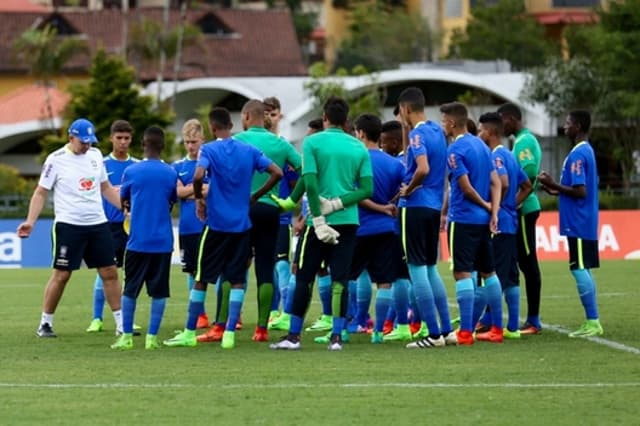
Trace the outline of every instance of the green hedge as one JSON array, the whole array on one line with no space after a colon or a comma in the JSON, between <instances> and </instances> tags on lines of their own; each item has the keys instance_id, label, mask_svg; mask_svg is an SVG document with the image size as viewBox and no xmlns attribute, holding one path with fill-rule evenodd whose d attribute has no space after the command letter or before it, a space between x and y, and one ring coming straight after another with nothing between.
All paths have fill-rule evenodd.
<instances>
[{"instance_id":1,"label":"green hedge","mask_svg":"<svg viewBox=\"0 0 640 426\"><path fill-rule=\"evenodd\" d=\"M640 209L640 198L638 197L616 194L609 191L600 191L599 196L599 206L600 210L627 210ZM552 196L545 193L539 194L542 211L558 211L558 197Z\"/></svg>"}]
</instances>

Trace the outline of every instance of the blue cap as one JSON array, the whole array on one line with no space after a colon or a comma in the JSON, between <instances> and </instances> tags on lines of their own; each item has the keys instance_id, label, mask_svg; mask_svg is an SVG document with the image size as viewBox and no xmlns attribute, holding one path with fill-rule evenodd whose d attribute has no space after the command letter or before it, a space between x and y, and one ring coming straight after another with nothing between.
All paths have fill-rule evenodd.
<instances>
[{"instance_id":1,"label":"blue cap","mask_svg":"<svg viewBox=\"0 0 640 426\"><path fill-rule=\"evenodd\" d=\"M69 135L79 138L83 143L97 143L98 141L95 134L95 127L89 120L82 118L76 120L70 125L69 130Z\"/></svg>"}]
</instances>

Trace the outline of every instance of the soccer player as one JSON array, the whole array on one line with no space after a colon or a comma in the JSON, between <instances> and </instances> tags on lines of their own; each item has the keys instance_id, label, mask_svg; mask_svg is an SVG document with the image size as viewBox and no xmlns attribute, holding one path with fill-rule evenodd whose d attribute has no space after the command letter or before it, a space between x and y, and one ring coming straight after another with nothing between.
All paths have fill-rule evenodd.
<instances>
[{"instance_id":1,"label":"soccer player","mask_svg":"<svg viewBox=\"0 0 640 426\"><path fill-rule=\"evenodd\" d=\"M207 284L215 282L221 274L230 284L228 317L221 343L221 348L228 349L235 347L235 329L242 307L245 291L247 260L250 249L250 234L251 222L249 216L250 205L255 203L272 189L283 175L281 169L254 147L231 137L232 124L229 111L220 107L214 107L209 114L209 124L215 141L202 145L193 181L197 216L207 221L200 240L194 287L191 291L185 329L172 338L164 341L166 346L193 346L197 344L195 329L198 316L203 312ZM258 190L251 192L254 171L269 172L269 178ZM205 201L202 190L204 175L209 175L209 190Z\"/></svg>"},{"instance_id":2,"label":"soccer player","mask_svg":"<svg viewBox=\"0 0 640 426\"><path fill-rule=\"evenodd\" d=\"M102 204L102 195L117 208L121 207L118 191L110 184L100 151L91 145L97 142L94 125L87 119L81 118L72 122L68 130L69 139L65 146L48 155L45 161L39 181L30 202L27 218L17 227L17 235L22 238L28 238L45 204L49 191L53 191L55 218L53 228L53 271L45 287L42 314L37 336L48 338L57 337L53 329L54 313L73 271L78 269L83 259L89 268L96 268L103 282L105 296L113 312L117 332L122 331L122 317L120 297L121 287L118 277L112 237Z\"/></svg>"},{"instance_id":3,"label":"soccer player","mask_svg":"<svg viewBox=\"0 0 640 426\"><path fill-rule=\"evenodd\" d=\"M369 156L361 142L341 130L347 120L349 107L343 99L333 97L325 102L323 110L324 131L306 137L303 142L303 155L304 161L302 173L312 217L303 237L300 247L299 260L289 333L280 342L270 345L272 349L296 350L300 348L300 339L304 318L310 302L312 285L315 276L323 261L328 264L332 278L332 300L333 328L329 350L342 350L341 335L344 325L348 299L347 281L359 222L356 203L372 195L373 181Z\"/></svg>"},{"instance_id":4,"label":"soccer player","mask_svg":"<svg viewBox=\"0 0 640 426\"><path fill-rule=\"evenodd\" d=\"M536 222L539 216L541 208L535 190L537 186L537 177L540 172L541 160L541 151L539 143L535 137L522 123L522 115L519 107L511 103L506 103L499 107L498 112L503 120L504 132L507 137L512 135L516 138L513 147L513 152L520 165L532 183L534 190L525 200L519 210L519 223L517 235L518 255L518 263L525 279L527 299L527 319L520 329L521 334L538 334L541 330L541 324L539 315L541 292L541 275L536 250Z\"/></svg>"},{"instance_id":5,"label":"soccer player","mask_svg":"<svg viewBox=\"0 0 640 426\"><path fill-rule=\"evenodd\" d=\"M604 332L599 320L595 282L590 270L599 267L598 236L597 238L599 209L598 184L599 180L594 152L588 140L588 134L591 123L590 112L578 110L569 113L564 124L565 135L574 145L564 161L560 182L556 183L548 173L543 172L538 176L538 180L546 191L559 197L560 232L567 237L569 248L569 266L576 283L579 296L585 312L586 320L579 329L569 334L569 337L586 337L602 335Z\"/></svg>"},{"instance_id":6,"label":"soccer player","mask_svg":"<svg viewBox=\"0 0 640 426\"><path fill-rule=\"evenodd\" d=\"M501 289L500 282L495 272L491 234L497 232L498 214L501 193L500 180L495 170L489 149L481 140L467 132L467 108L458 101L440 106L442 126L447 136L452 138L453 142L447 149L447 165L449 173L450 192L448 209L449 221L449 247L453 261L453 275L456 282L456 293L460 314L460 328L458 334L458 345L470 345L474 343L473 332L473 315L475 286L471 277L473 271L477 269L484 281L487 299L491 312L492 326L489 332L491 342L503 342Z\"/></svg>"},{"instance_id":7,"label":"soccer player","mask_svg":"<svg viewBox=\"0 0 640 426\"><path fill-rule=\"evenodd\" d=\"M124 169L140 160L129 156L129 148L132 141L133 129L129 122L122 120L116 120L111 124L109 140L112 144L112 152L103 159L109 181L118 191L122 180ZM115 251L116 264L118 268L122 267L128 237L123 226L125 218L123 212L115 207L103 197L103 206L112 235ZM95 279L93 295L93 319L86 331L91 332L99 332L103 330L103 312L105 297L102 279L98 273Z\"/></svg>"},{"instance_id":8,"label":"soccer player","mask_svg":"<svg viewBox=\"0 0 640 426\"><path fill-rule=\"evenodd\" d=\"M486 113L479 117L479 137L491 148L494 165L501 182L501 202L498 217L498 233L494 235L492 242L494 250L496 272L501 284L504 297L508 310L508 318L507 325L503 330L504 339L520 339L520 332L518 328L520 295L517 259L516 236L518 220L517 206L528 196L533 189L531 183L511 152L501 144L502 132L502 121L500 115L496 113ZM477 334L476 339L481 340L490 335Z\"/></svg>"},{"instance_id":9,"label":"soccer player","mask_svg":"<svg viewBox=\"0 0 640 426\"><path fill-rule=\"evenodd\" d=\"M253 339L259 342L268 341L268 333L267 329L269 316L274 295L274 286L273 282L275 265L276 246L280 221L280 211L277 203L270 197L277 194L277 188L273 188L259 198L256 204L251 207L250 212L252 226L251 231L251 246L255 263L254 267L255 271L258 290L258 320ZM299 153L288 142L265 129L265 107L262 101L256 100L250 100L243 107L241 112L242 124L244 131L234 136L237 140L250 144L259 150L279 167L284 169L288 164L297 172L301 166L301 159ZM251 188L254 192L261 188L269 178L265 175L256 171L253 178Z\"/></svg>"},{"instance_id":10,"label":"soccer player","mask_svg":"<svg viewBox=\"0 0 640 426\"><path fill-rule=\"evenodd\" d=\"M403 143L402 138L402 124L398 121L392 120L384 123L383 122L380 137L380 147L383 151L392 156L402 160L404 159Z\"/></svg>"},{"instance_id":11,"label":"soccer player","mask_svg":"<svg viewBox=\"0 0 640 426\"><path fill-rule=\"evenodd\" d=\"M450 319L446 291L442 280L437 269L438 249L441 210L443 201L446 166L446 141L443 131L437 123L426 119L424 94L419 88L409 87L401 93L398 100L406 147L406 171L405 178L400 190L400 224L403 249L412 283L419 315L425 322L430 333L407 347L427 348L456 343ZM410 330L396 330L404 333L407 341L411 339ZM437 313L441 317L438 325Z\"/></svg>"},{"instance_id":12,"label":"soccer player","mask_svg":"<svg viewBox=\"0 0 640 426\"><path fill-rule=\"evenodd\" d=\"M142 142L145 160L131 166L124 171L120 195L122 204L130 213L131 220L130 235L127 243L124 263L125 275L124 291L122 297L123 323L123 335L110 347L113 349L128 350L133 348L132 332L137 299L144 284L151 299L150 318L145 343L145 350L159 349L157 336L169 294L169 280L173 247L173 237L171 211L173 205L177 200L176 186L177 174L174 168L164 163L160 158L164 145L164 131L155 125L145 129Z\"/></svg>"},{"instance_id":13,"label":"soccer player","mask_svg":"<svg viewBox=\"0 0 640 426\"><path fill-rule=\"evenodd\" d=\"M193 186L193 178L196 166L198 153L205 137L202 125L198 119L190 119L183 125L182 136L187 156L173 164L178 176L177 187L177 194L180 201L179 226L179 241L182 269L187 275L187 282L188 292L192 290L195 281L196 265L199 242L203 224L197 216ZM209 321L207 314L203 312L198 318L196 326L198 329L208 327ZM208 189L208 180L206 176L203 185L203 196L206 196Z\"/></svg>"}]
</instances>

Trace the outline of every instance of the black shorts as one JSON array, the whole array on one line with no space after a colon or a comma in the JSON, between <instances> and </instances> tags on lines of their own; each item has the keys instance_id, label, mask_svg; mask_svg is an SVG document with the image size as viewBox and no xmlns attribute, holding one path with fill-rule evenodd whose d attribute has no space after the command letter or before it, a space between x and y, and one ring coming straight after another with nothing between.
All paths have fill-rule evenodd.
<instances>
[{"instance_id":1,"label":"black shorts","mask_svg":"<svg viewBox=\"0 0 640 426\"><path fill-rule=\"evenodd\" d=\"M292 237L293 227L291 224L280 224L279 227L276 246L276 261L289 261L291 241Z\"/></svg>"},{"instance_id":2,"label":"black shorts","mask_svg":"<svg viewBox=\"0 0 640 426\"><path fill-rule=\"evenodd\" d=\"M366 269L371 277L372 282L377 284L384 283L392 283L396 278L394 258L397 236L392 232L356 237L356 243L351 263L349 278L351 280L356 280L361 273Z\"/></svg>"},{"instance_id":3,"label":"black shorts","mask_svg":"<svg viewBox=\"0 0 640 426\"><path fill-rule=\"evenodd\" d=\"M396 234L395 239L393 243L393 257L394 271L396 279L410 279L407 262L405 257L403 251L400 235Z\"/></svg>"},{"instance_id":4,"label":"black shorts","mask_svg":"<svg viewBox=\"0 0 640 426\"><path fill-rule=\"evenodd\" d=\"M495 262L495 270L503 289L519 285L519 278L517 242L516 234L499 233L494 236L492 240L493 250Z\"/></svg>"},{"instance_id":5,"label":"black shorts","mask_svg":"<svg viewBox=\"0 0 640 426\"><path fill-rule=\"evenodd\" d=\"M128 235L124 230L122 222L110 222L109 226L111 230L115 253L116 264L119 268L123 266L124 259L124 255L128 239Z\"/></svg>"},{"instance_id":6,"label":"black shorts","mask_svg":"<svg viewBox=\"0 0 640 426\"><path fill-rule=\"evenodd\" d=\"M113 239L108 223L95 225L81 226L64 223L56 222L52 229L53 265L54 269L71 271L79 269L83 259L89 268L98 268L116 265L114 256Z\"/></svg>"},{"instance_id":7,"label":"black shorts","mask_svg":"<svg viewBox=\"0 0 640 426\"><path fill-rule=\"evenodd\" d=\"M201 233L196 234L189 234L179 235L180 258L183 272L195 275L196 271L197 259Z\"/></svg>"},{"instance_id":8,"label":"black shorts","mask_svg":"<svg viewBox=\"0 0 640 426\"><path fill-rule=\"evenodd\" d=\"M407 263L417 265L436 265L438 258L438 248L440 229L440 220L441 212L437 210L425 207L405 207L400 210L399 220L400 228L400 236L403 250Z\"/></svg>"},{"instance_id":9,"label":"black shorts","mask_svg":"<svg viewBox=\"0 0 640 426\"><path fill-rule=\"evenodd\" d=\"M272 283L274 278L274 272L276 253L276 244L278 235L280 215L278 208L265 203L257 202L250 210L250 216L252 227L250 232L251 246L251 255L254 260L254 267L257 283Z\"/></svg>"},{"instance_id":10,"label":"black shorts","mask_svg":"<svg viewBox=\"0 0 640 426\"><path fill-rule=\"evenodd\" d=\"M215 283L220 275L224 275L225 279L233 284L244 283L246 280L247 262L247 255L250 250L250 235L249 231L238 233L230 233L212 230L208 226L203 229L201 237L198 254L196 281L207 283Z\"/></svg>"},{"instance_id":11,"label":"black shorts","mask_svg":"<svg viewBox=\"0 0 640 426\"><path fill-rule=\"evenodd\" d=\"M143 286L146 282L147 294L153 298L166 298L170 296L169 285L169 281L172 253L149 253L127 250L125 254L124 273L125 278L123 295L136 299L138 297Z\"/></svg>"},{"instance_id":12,"label":"black shorts","mask_svg":"<svg viewBox=\"0 0 640 426\"><path fill-rule=\"evenodd\" d=\"M567 237L569 248L570 270L599 268L599 257L598 240L589 240L573 237Z\"/></svg>"},{"instance_id":13,"label":"black shorts","mask_svg":"<svg viewBox=\"0 0 640 426\"><path fill-rule=\"evenodd\" d=\"M330 225L340 234L337 245L327 244L319 240L315 234L313 227L307 227L301 236L297 251L299 256L297 261L298 269L297 276L297 281L301 280L309 283L313 282L318 271L323 265L323 263L329 267L333 282L339 282L346 284L349 278L349 274L354 250L356 245L356 237L357 225Z\"/></svg>"},{"instance_id":14,"label":"black shorts","mask_svg":"<svg viewBox=\"0 0 640 426\"><path fill-rule=\"evenodd\" d=\"M495 267L490 230L488 225L466 224L451 222L448 229L449 239L449 248L453 262L453 272L472 272L476 270L481 273L490 273L495 271Z\"/></svg>"}]
</instances>

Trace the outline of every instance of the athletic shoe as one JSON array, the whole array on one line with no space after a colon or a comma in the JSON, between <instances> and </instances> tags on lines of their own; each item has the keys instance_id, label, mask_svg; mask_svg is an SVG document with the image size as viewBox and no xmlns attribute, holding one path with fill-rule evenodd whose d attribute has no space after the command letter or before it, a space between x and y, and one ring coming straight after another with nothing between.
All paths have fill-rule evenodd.
<instances>
[{"instance_id":1,"label":"athletic shoe","mask_svg":"<svg viewBox=\"0 0 640 426\"><path fill-rule=\"evenodd\" d=\"M429 336L426 336L414 342L412 342L406 345L406 348L413 349L423 349L439 347L444 347L446 344L445 339L441 336L435 339Z\"/></svg>"},{"instance_id":2,"label":"athletic shoe","mask_svg":"<svg viewBox=\"0 0 640 426\"><path fill-rule=\"evenodd\" d=\"M512 331L511 332L508 328L504 328L503 331L503 337L510 340L521 339L522 334L520 330Z\"/></svg>"},{"instance_id":3,"label":"athletic shoe","mask_svg":"<svg viewBox=\"0 0 640 426\"><path fill-rule=\"evenodd\" d=\"M372 328L370 328L366 326L358 325L356 331L356 333L365 334L370 334L373 332Z\"/></svg>"},{"instance_id":4,"label":"athletic shoe","mask_svg":"<svg viewBox=\"0 0 640 426\"><path fill-rule=\"evenodd\" d=\"M383 334L386 335L392 333L394 329L394 322L391 320L385 320L383 324Z\"/></svg>"},{"instance_id":5,"label":"athletic shoe","mask_svg":"<svg viewBox=\"0 0 640 426\"><path fill-rule=\"evenodd\" d=\"M408 324L398 325L397 328L390 333L384 336L384 341L408 341L412 340L412 336Z\"/></svg>"},{"instance_id":6,"label":"athletic shoe","mask_svg":"<svg viewBox=\"0 0 640 426\"><path fill-rule=\"evenodd\" d=\"M327 331L332 330L333 326L332 320L332 316L328 315L322 315L319 319L314 322L311 326L306 328L305 331Z\"/></svg>"},{"instance_id":7,"label":"athletic shoe","mask_svg":"<svg viewBox=\"0 0 640 426\"><path fill-rule=\"evenodd\" d=\"M43 338L56 338L57 336L53 330L50 324L46 323L42 323L39 327L36 333L37 336Z\"/></svg>"},{"instance_id":8,"label":"athletic shoe","mask_svg":"<svg viewBox=\"0 0 640 426\"><path fill-rule=\"evenodd\" d=\"M330 351L341 351L342 347L341 336L337 335L333 335L335 336L332 336L331 341L329 344L328 349Z\"/></svg>"},{"instance_id":9,"label":"athletic shoe","mask_svg":"<svg viewBox=\"0 0 640 426\"><path fill-rule=\"evenodd\" d=\"M270 344L270 349L279 350L300 350L301 346L299 338L295 339L287 335L282 338L276 343Z\"/></svg>"},{"instance_id":10,"label":"athletic shoe","mask_svg":"<svg viewBox=\"0 0 640 426\"><path fill-rule=\"evenodd\" d=\"M189 330L185 329L184 331L180 332L170 339L164 341L163 344L167 346L174 347L193 347L197 345L197 341L195 333L195 330Z\"/></svg>"},{"instance_id":11,"label":"athletic shoe","mask_svg":"<svg viewBox=\"0 0 640 426\"><path fill-rule=\"evenodd\" d=\"M123 330L121 329L116 329L115 331L115 335L116 337L120 337L123 333ZM134 328L131 334L134 336L139 336L141 335L140 331L138 331ZM135 326L133 327L138 327L139 330L140 328L140 326Z\"/></svg>"},{"instance_id":12,"label":"athletic shoe","mask_svg":"<svg viewBox=\"0 0 640 426\"><path fill-rule=\"evenodd\" d=\"M569 333L569 337L573 338L580 337L589 337L603 335L604 331L598 319L593 320L586 320L579 329L571 333Z\"/></svg>"},{"instance_id":13,"label":"athletic shoe","mask_svg":"<svg viewBox=\"0 0 640 426\"><path fill-rule=\"evenodd\" d=\"M268 333L267 329L262 328L260 327L256 327L252 340L258 342L266 342L269 340ZM224 342L224 334L223 336L223 344Z\"/></svg>"},{"instance_id":14,"label":"athletic shoe","mask_svg":"<svg viewBox=\"0 0 640 426\"><path fill-rule=\"evenodd\" d=\"M333 335L332 331L329 331L329 332L322 336L317 336L319 337L314 338L314 342L320 344L329 344L331 341L332 333ZM342 343L349 343L350 339L350 338L349 334L347 330L343 329L341 335L341 339Z\"/></svg>"},{"instance_id":15,"label":"athletic shoe","mask_svg":"<svg viewBox=\"0 0 640 426\"><path fill-rule=\"evenodd\" d=\"M156 335L151 335L147 334L145 340L145 349L148 350L152 350L159 349L160 347L158 340Z\"/></svg>"},{"instance_id":16,"label":"athletic shoe","mask_svg":"<svg viewBox=\"0 0 640 426\"><path fill-rule=\"evenodd\" d=\"M445 345L457 345L458 343L457 337L455 332L452 331L446 334L443 334L443 337L445 341Z\"/></svg>"},{"instance_id":17,"label":"athletic shoe","mask_svg":"<svg viewBox=\"0 0 640 426\"><path fill-rule=\"evenodd\" d=\"M524 322L526 323L519 330L521 335L529 335L538 334L541 332L541 328L534 325L528 322Z\"/></svg>"},{"instance_id":18,"label":"athletic shoe","mask_svg":"<svg viewBox=\"0 0 640 426\"><path fill-rule=\"evenodd\" d=\"M429 331L427 326L425 322L421 322L420 324L421 324L420 328L414 333L412 333L412 338L415 339L420 339L425 337L429 335Z\"/></svg>"},{"instance_id":19,"label":"athletic shoe","mask_svg":"<svg viewBox=\"0 0 640 426\"><path fill-rule=\"evenodd\" d=\"M110 345L111 349L125 350L129 350L133 349L133 343L132 334L128 333L123 333L114 344Z\"/></svg>"},{"instance_id":20,"label":"athletic shoe","mask_svg":"<svg viewBox=\"0 0 640 426\"><path fill-rule=\"evenodd\" d=\"M205 333L197 336L196 340L201 343L210 342L214 342L221 341L224 333L225 329L224 325L220 324L215 324Z\"/></svg>"},{"instance_id":21,"label":"athletic shoe","mask_svg":"<svg viewBox=\"0 0 640 426\"><path fill-rule=\"evenodd\" d=\"M99 332L103 330L103 322L100 318L96 318L94 319L93 319L89 326L86 330L86 332Z\"/></svg>"},{"instance_id":22,"label":"athletic shoe","mask_svg":"<svg viewBox=\"0 0 640 426\"><path fill-rule=\"evenodd\" d=\"M236 331L241 330L242 330L243 326L242 317L240 316L236 324Z\"/></svg>"},{"instance_id":23,"label":"athletic shoe","mask_svg":"<svg viewBox=\"0 0 640 426\"><path fill-rule=\"evenodd\" d=\"M494 326L491 326L490 330L486 332L480 333L476 333L475 339L479 341L484 341L494 343L503 343L503 328Z\"/></svg>"},{"instance_id":24,"label":"athletic shoe","mask_svg":"<svg viewBox=\"0 0 640 426\"><path fill-rule=\"evenodd\" d=\"M231 331L225 331L222 338L221 347L224 349L233 349L235 346L235 332Z\"/></svg>"},{"instance_id":25,"label":"athletic shoe","mask_svg":"<svg viewBox=\"0 0 640 426\"><path fill-rule=\"evenodd\" d=\"M141 326L134 323L132 327L133 331L140 330L143 328ZM135 336L140 335L140 333L136 334L135 333L135 332L132 334Z\"/></svg>"},{"instance_id":26,"label":"athletic shoe","mask_svg":"<svg viewBox=\"0 0 640 426\"><path fill-rule=\"evenodd\" d=\"M371 343L374 344L379 344L383 343L383 339L384 335L383 332L377 332L373 331L371 335Z\"/></svg>"},{"instance_id":27,"label":"athletic shoe","mask_svg":"<svg viewBox=\"0 0 640 426\"><path fill-rule=\"evenodd\" d=\"M457 330L455 329L459 328L461 321L460 317L456 317L451 320L451 325L452 329Z\"/></svg>"},{"instance_id":28,"label":"athletic shoe","mask_svg":"<svg viewBox=\"0 0 640 426\"><path fill-rule=\"evenodd\" d=\"M268 325L268 330L277 330L288 331L290 326L290 318L291 318L290 314L283 313Z\"/></svg>"},{"instance_id":29,"label":"athletic shoe","mask_svg":"<svg viewBox=\"0 0 640 426\"><path fill-rule=\"evenodd\" d=\"M491 326L490 325L486 325L480 322L478 322L475 327L474 332L475 333L477 334L489 332L491 330Z\"/></svg>"},{"instance_id":30,"label":"athletic shoe","mask_svg":"<svg viewBox=\"0 0 640 426\"><path fill-rule=\"evenodd\" d=\"M275 321L279 318L281 314L280 313L278 310L272 310L274 311L270 311L268 322L268 324L270 324Z\"/></svg>"},{"instance_id":31,"label":"athletic shoe","mask_svg":"<svg viewBox=\"0 0 640 426\"><path fill-rule=\"evenodd\" d=\"M474 343L474 339L473 334L469 331L468 331L461 330L457 332L457 339L458 345L473 345Z\"/></svg>"},{"instance_id":32,"label":"athletic shoe","mask_svg":"<svg viewBox=\"0 0 640 426\"><path fill-rule=\"evenodd\" d=\"M206 313L203 313L198 316L196 325L196 329L204 329L208 328L210 324L209 321L208 317Z\"/></svg>"},{"instance_id":33,"label":"athletic shoe","mask_svg":"<svg viewBox=\"0 0 640 426\"><path fill-rule=\"evenodd\" d=\"M412 335L413 335L419 332L422 327L423 322L418 322L410 322L409 324L409 328Z\"/></svg>"}]
</instances>

